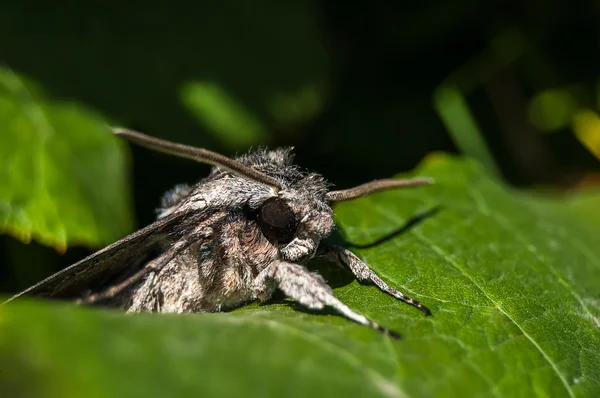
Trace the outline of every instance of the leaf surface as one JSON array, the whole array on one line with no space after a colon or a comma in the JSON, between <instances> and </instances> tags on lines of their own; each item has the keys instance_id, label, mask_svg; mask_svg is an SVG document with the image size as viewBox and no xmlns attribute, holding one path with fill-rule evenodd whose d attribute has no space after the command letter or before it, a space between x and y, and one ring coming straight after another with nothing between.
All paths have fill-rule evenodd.
<instances>
[{"instance_id":1,"label":"leaf surface","mask_svg":"<svg viewBox=\"0 0 600 398\"><path fill-rule=\"evenodd\" d=\"M378 291L375 287L362 285L334 267L319 266L340 300L380 323L402 333L403 339L397 342L333 314L302 312L287 300L265 305L252 304L229 313L193 315L123 315L117 312L77 308L67 305L23 303L0 307L0 386L19 396L100 396L344 396L421 397L425 396L506 397L594 397L600 395L600 227L587 213L600 199L600 195L591 193L583 200L551 200L511 191L486 175L478 165L470 161L435 154L423 163L416 174L434 177L437 185L382 193L338 205L335 209L342 235L358 248L354 251L392 285L432 308L431 317Z\"/></svg>"},{"instance_id":2,"label":"leaf surface","mask_svg":"<svg viewBox=\"0 0 600 398\"><path fill-rule=\"evenodd\" d=\"M39 89L8 69L0 68L0 232L6 232L28 243L32 238L43 244L56 247L60 251L64 251L68 245L83 244L96 247L110 243L130 231L132 226L127 180L125 172L127 160L124 144L119 142L109 131L100 117L81 107L46 99Z\"/></svg>"}]
</instances>

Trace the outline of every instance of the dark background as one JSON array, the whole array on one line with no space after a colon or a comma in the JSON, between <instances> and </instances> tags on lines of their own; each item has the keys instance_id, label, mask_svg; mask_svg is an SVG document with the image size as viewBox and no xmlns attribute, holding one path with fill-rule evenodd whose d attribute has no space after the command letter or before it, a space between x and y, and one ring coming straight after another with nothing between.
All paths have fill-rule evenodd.
<instances>
[{"instance_id":1,"label":"dark background","mask_svg":"<svg viewBox=\"0 0 600 398\"><path fill-rule=\"evenodd\" d=\"M461 152L475 157L500 173L506 181L519 187L550 186L564 191L596 183L599 162L576 136L570 122L579 109L598 110L600 99L600 1L476 1L472 0L403 2L365 1L208 1L189 3L107 2L53 1L15 1L0 5L0 63L37 81L55 99L82 103L115 122L156 136L232 154L254 145L294 145L299 165L320 172L341 188L412 168L431 151ZM134 173L133 188L138 227L151 222L161 194L177 183L197 181L209 171L205 166L132 147ZM0 237L0 292L16 292L89 253L91 248L70 248L64 256L34 243L25 245L5 236ZM205 118L210 106L192 106L194 87L216 87L262 127L250 138L234 129L229 136ZM445 111L453 124L462 120L439 94L449 87L459 93L478 128L475 132L443 124ZM532 117L532 107L542 99L557 97L563 99L555 111Z\"/></svg>"}]
</instances>

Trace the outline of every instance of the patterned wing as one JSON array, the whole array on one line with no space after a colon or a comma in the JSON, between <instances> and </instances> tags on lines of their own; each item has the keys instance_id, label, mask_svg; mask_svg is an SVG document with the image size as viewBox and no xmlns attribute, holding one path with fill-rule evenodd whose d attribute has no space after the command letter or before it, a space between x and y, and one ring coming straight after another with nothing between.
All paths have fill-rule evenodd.
<instances>
[{"instance_id":1,"label":"patterned wing","mask_svg":"<svg viewBox=\"0 0 600 398\"><path fill-rule=\"evenodd\" d=\"M162 244L172 241L171 235L176 233L177 227L185 218L187 212L177 212L160 219L144 228L139 230L74 264L54 274L42 281L9 299L10 301L22 296L33 296L57 298L73 298L81 296L84 292L97 289L108 281L126 273L133 272L138 268L144 260L148 260L153 250Z\"/></svg>"}]
</instances>

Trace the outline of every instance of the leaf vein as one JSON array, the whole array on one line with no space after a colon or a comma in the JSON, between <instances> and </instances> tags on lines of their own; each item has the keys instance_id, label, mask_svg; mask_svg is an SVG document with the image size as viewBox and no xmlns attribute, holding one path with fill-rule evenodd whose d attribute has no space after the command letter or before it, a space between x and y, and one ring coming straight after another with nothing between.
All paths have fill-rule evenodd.
<instances>
[{"instance_id":1,"label":"leaf vein","mask_svg":"<svg viewBox=\"0 0 600 398\"><path fill-rule=\"evenodd\" d=\"M418 232L414 231L415 236L430 247L430 248L442 258L454 267L476 287L477 287L488 300L494 304L495 308L499 311L517 327L521 332L540 353L545 360L547 361L563 385L570 397L574 398L575 394L568 383L565 377L559 369L557 365L533 337L506 311L478 284L472 276L443 250Z\"/></svg>"},{"instance_id":2,"label":"leaf vein","mask_svg":"<svg viewBox=\"0 0 600 398\"><path fill-rule=\"evenodd\" d=\"M545 360L551 367L564 387L570 397L575 398L575 394L568 383L565 377L559 369L557 365L552 359L533 337L507 312L480 286L472 276L441 248L425 237L422 233L418 232L418 228L414 228L410 232L423 243L430 247L434 252L460 272L466 278L493 304L495 308L499 311L517 327L521 332L539 352ZM398 219L398 216L378 206L373 206L379 211L385 213L390 219Z\"/></svg>"}]
</instances>

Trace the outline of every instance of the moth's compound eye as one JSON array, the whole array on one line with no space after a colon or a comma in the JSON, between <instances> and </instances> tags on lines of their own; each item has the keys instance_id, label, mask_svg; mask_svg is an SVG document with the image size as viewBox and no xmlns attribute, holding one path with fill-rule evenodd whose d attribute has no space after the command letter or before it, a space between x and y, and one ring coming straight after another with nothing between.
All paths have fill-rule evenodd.
<instances>
[{"instance_id":1,"label":"moth's compound eye","mask_svg":"<svg viewBox=\"0 0 600 398\"><path fill-rule=\"evenodd\" d=\"M275 240L281 243L286 243L292 240L296 231L298 224L296 216L290 207L280 198L274 197L266 200L261 206L258 213L257 221L263 233L267 238Z\"/></svg>"}]
</instances>

